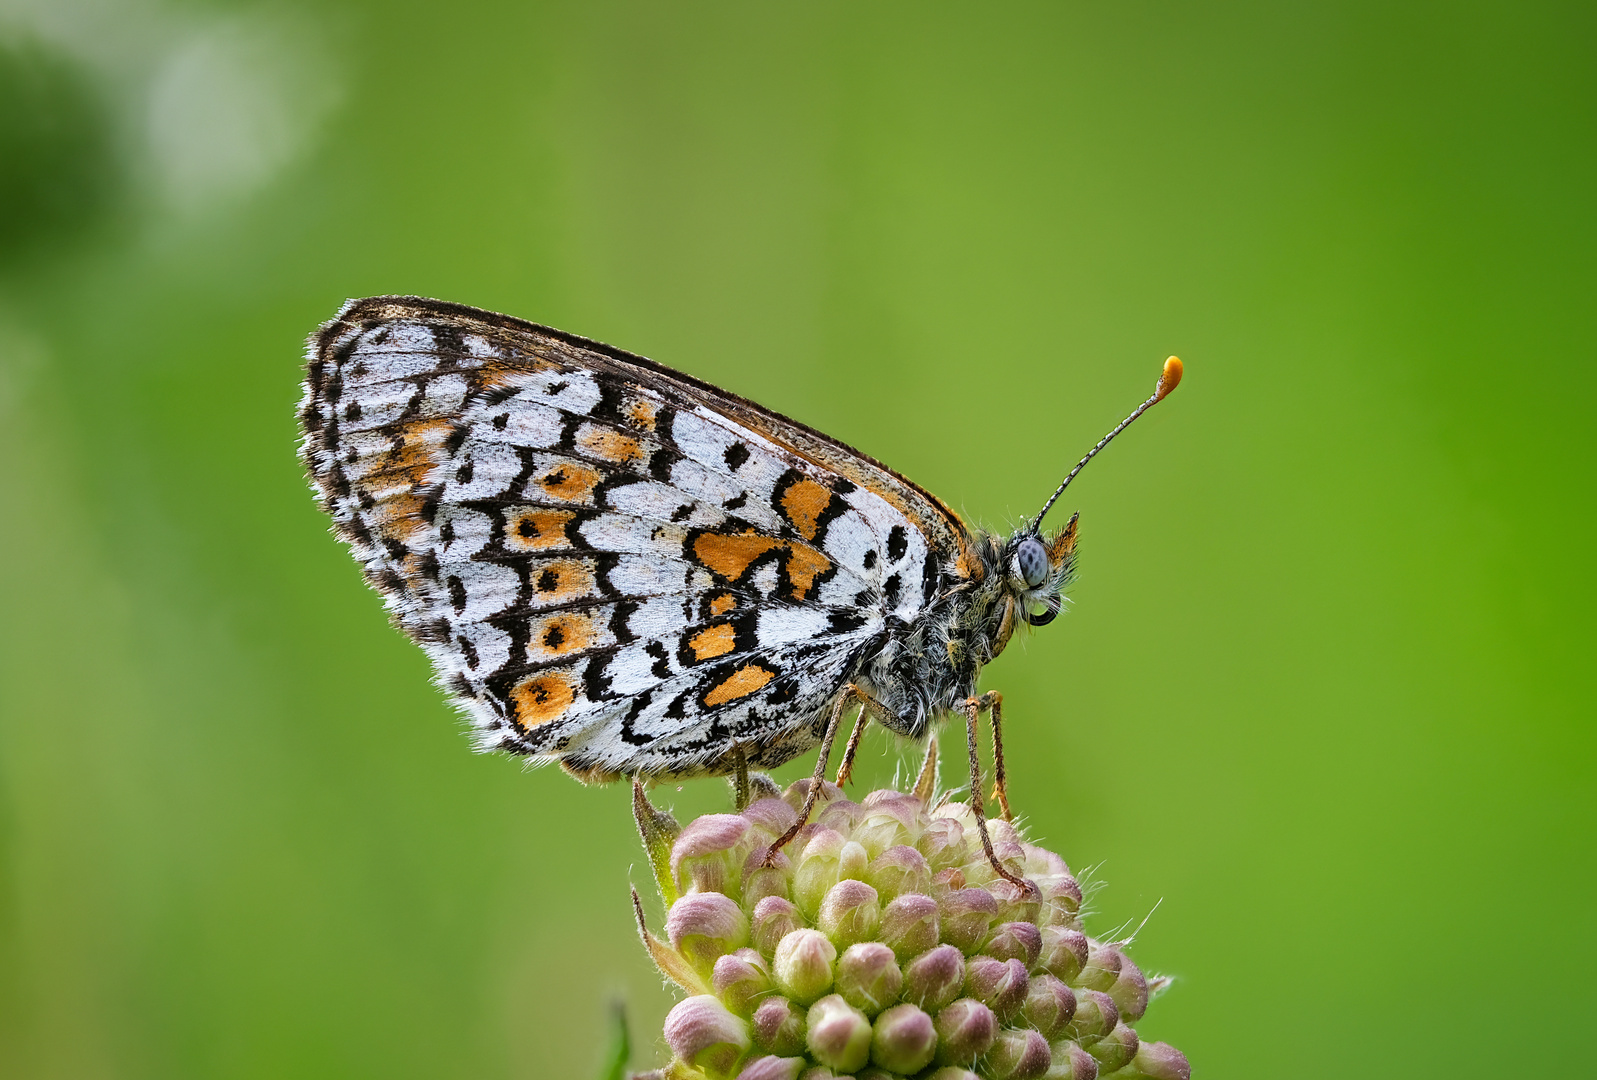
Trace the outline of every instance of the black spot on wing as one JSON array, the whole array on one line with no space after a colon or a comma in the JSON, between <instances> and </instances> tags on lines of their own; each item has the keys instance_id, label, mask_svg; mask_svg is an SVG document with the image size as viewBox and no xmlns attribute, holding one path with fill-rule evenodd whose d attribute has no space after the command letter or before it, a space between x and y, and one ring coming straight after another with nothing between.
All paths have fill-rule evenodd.
<instances>
[{"instance_id":1,"label":"black spot on wing","mask_svg":"<svg viewBox=\"0 0 1597 1080\"><path fill-rule=\"evenodd\" d=\"M450 575L447 579L446 583L452 605L457 615L463 612L467 599L465 587L458 576Z\"/></svg>"},{"instance_id":2,"label":"black spot on wing","mask_svg":"<svg viewBox=\"0 0 1597 1080\"><path fill-rule=\"evenodd\" d=\"M605 655L590 659L584 668L583 677L584 690L588 700L596 702L609 697L612 678L605 673L613 655Z\"/></svg>"},{"instance_id":3,"label":"black spot on wing","mask_svg":"<svg viewBox=\"0 0 1597 1080\"><path fill-rule=\"evenodd\" d=\"M838 634L848 634L864 626L867 621L865 617L856 613L842 609L832 609L829 614L829 631Z\"/></svg>"},{"instance_id":4,"label":"black spot on wing","mask_svg":"<svg viewBox=\"0 0 1597 1080\"><path fill-rule=\"evenodd\" d=\"M639 603L635 601L622 601L617 603L611 617L609 627L612 634L618 643L623 644L631 643L637 639L637 634L630 629L628 622L629 618L639 609Z\"/></svg>"},{"instance_id":5,"label":"black spot on wing","mask_svg":"<svg viewBox=\"0 0 1597 1080\"><path fill-rule=\"evenodd\" d=\"M735 471L748 460L750 453L746 445L740 442L734 442L723 452L723 459L730 470Z\"/></svg>"},{"instance_id":6,"label":"black spot on wing","mask_svg":"<svg viewBox=\"0 0 1597 1080\"><path fill-rule=\"evenodd\" d=\"M486 408L492 408L507 401L521 392L521 387L514 385L501 385L487 389L482 398L482 405Z\"/></svg>"},{"instance_id":7,"label":"black spot on wing","mask_svg":"<svg viewBox=\"0 0 1597 1080\"><path fill-rule=\"evenodd\" d=\"M466 353L463 331L459 327L446 324L435 324L430 327L436 352L442 369L449 369L458 366L458 359Z\"/></svg>"},{"instance_id":8,"label":"black spot on wing","mask_svg":"<svg viewBox=\"0 0 1597 1080\"><path fill-rule=\"evenodd\" d=\"M929 605L935 598L939 581L939 570L935 552L928 550L923 566L923 579L922 583L923 597L923 603Z\"/></svg>"},{"instance_id":9,"label":"black spot on wing","mask_svg":"<svg viewBox=\"0 0 1597 1080\"><path fill-rule=\"evenodd\" d=\"M635 733L633 725L652 699L652 692L646 691L636 695L621 723L621 736L624 742L636 746L649 745L654 739L653 735Z\"/></svg>"},{"instance_id":10,"label":"black spot on wing","mask_svg":"<svg viewBox=\"0 0 1597 1080\"><path fill-rule=\"evenodd\" d=\"M903 557L907 550L907 534L905 528L901 525L894 525L890 531L887 544L887 554L890 562L896 562Z\"/></svg>"},{"instance_id":11,"label":"black spot on wing","mask_svg":"<svg viewBox=\"0 0 1597 1080\"><path fill-rule=\"evenodd\" d=\"M655 659L651 667L651 673L661 680L670 678L673 673L669 661L669 652L663 643L659 641L651 641L645 647L645 652Z\"/></svg>"},{"instance_id":12,"label":"black spot on wing","mask_svg":"<svg viewBox=\"0 0 1597 1080\"><path fill-rule=\"evenodd\" d=\"M899 605L899 601L902 584L899 574L893 574L883 584L883 594L885 607L890 610L896 609Z\"/></svg>"}]
</instances>

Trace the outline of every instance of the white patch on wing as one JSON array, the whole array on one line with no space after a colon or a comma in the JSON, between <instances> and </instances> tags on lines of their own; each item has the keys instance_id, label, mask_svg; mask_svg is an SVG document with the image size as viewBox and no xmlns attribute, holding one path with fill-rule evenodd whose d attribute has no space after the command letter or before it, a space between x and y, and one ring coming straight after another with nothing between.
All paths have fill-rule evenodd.
<instances>
[{"instance_id":1,"label":"white patch on wing","mask_svg":"<svg viewBox=\"0 0 1597 1080\"><path fill-rule=\"evenodd\" d=\"M762 648L795 641L812 640L828 633L829 620L825 612L814 608L791 606L771 607L760 613L758 621L758 639Z\"/></svg>"},{"instance_id":2,"label":"white patch on wing","mask_svg":"<svg viewBox=\"0 0 1597 1080\"><path fill-rule=\"evenodd\" d=\"M682 563L657 556L641 555L625 555L620 558L608 576L611 585L623 595L658 595L682 591Z\"/></svg>"},{"instance_id":3,"label":"white patch on wing","mask_svg":"<svg viewBox=\"0 0 1597 1080\"><path fill-rule=\"evenodd\" d=\"M582 539L598 551L630 553L651 553L673 558L680 557L687 530L679 525L647 520L613 512L584 522L579 531Z\"/></svg>"},{"instance_id":4,"label":"white patch on wing","mask_svg":"<svg viewBox=\"0 0 1597 1080\"><path fill-rule=\"evenodd\" d=\"M465 563L470 556L480 551L488 544L493 525L492 519L481 512L451 505L447 511L447 518L440 516L440 527L445 519L452 525L453 539L439 549L441 564Z\"/></svg>"},{"instance_id":5,"label":"white patch on wing","mask_svg":"<svg viewBox=\"0 0 1597 1080\"><path fill-rule=\"evenodd\" d=\"M445 568L445 574L459 578L465 591L466 603L457 620L481 621L504 610L517 598L521 579L512 568L491 563L473 562Z\"/></svg>"},{"instance_id":6,"label":"white patch on wing","mask_svg":"<svg viewBox=\"0 0 1597 1080\"><path fill-rule=\"evenodd\" d=\"M558 410L542 404L524 394L519 394L498 406L477 410L477 413L509 416L501 435L505 441L521 447L550 448L558 445L563 427L563 416Z\"/></svg>"},{"instance_id":7,"label":"white patch on wing","mask_svg":"<svg viewBox=\"0 0 1597 1080\"><path fill-rule=\"evenodd\" d=\"M641 638L669 640L686 625L683 601L674 597L656 597L642 602L627 620L627 630Z\"/></svg>"}]
</instances>

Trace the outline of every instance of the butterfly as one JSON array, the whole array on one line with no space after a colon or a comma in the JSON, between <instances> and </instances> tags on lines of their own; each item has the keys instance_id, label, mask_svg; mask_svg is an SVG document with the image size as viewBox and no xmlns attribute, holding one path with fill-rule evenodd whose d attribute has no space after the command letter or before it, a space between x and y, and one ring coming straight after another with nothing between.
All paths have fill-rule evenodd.
<instances>
[{"instance_id":1,"label":"butterfly","mask_svg":"<svg viewBox=\"0 0 1597 1080\"><path fill-rule=\"evenodd\" d=\"M322 505L398 624L428 653L440 684L471 717L479 747L554 760L583 781L724 775L777 766L820 745L819 763L798 822L812 809L841 719L851 705L860 709L838 778L844 780L868 719L913 741L950 713L966 718L976 821L982 824L975 726L985 712L993 727L997 795L1007 818L999 694L977 695L977 677L1023 624L1043 627L1057 616L1076 561L1077 517L1049 536L1041 521L1084 465L1130 423L1175 388L1183 368L1169 358L1154 393L1079 462L1036 516L1005 537L973 529L930 492L838 440L697 379L603 344L504 315L418 297L385 296L351 301L309 339L302 405L302 459ZM936 783L933 748L917 786Z\"/></svg>"}]
</instances>

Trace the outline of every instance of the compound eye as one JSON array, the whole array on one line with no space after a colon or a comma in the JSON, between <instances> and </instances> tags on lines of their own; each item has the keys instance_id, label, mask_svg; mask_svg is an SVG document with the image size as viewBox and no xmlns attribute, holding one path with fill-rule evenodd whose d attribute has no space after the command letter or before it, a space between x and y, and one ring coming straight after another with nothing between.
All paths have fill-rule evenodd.
<instances>
[{"instance_id":1,"label":"compound eye","mask_svg":"<svg viewBox=\"0 0 1597 1080\"><path fill-rule=\"evenodd\" d=\"M1037 537L1027 537L1018 547L1015 554L1016 564L1021 578L1028 588L1034 588L1041 584L1048 575L1049 563L1046 549Z\"/></svg>"}]
</instances>

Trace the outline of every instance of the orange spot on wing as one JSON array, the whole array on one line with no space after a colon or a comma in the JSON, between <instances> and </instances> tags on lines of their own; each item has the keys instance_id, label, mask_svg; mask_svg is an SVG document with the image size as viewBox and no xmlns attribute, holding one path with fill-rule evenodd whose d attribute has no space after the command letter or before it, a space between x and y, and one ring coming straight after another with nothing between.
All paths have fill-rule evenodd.
<instances>
[{"instance_id":1,"label":"orange spot on wing","mask_svg":"<svg viewBox=\"0 0 1597 1080\"><path fill-rule=\"evenodd\" d=\"M571 676L562 672L547 672L528 677L517 684L509 693L517 722L525 729L554 721L564 714L575 700L576 690Z\"/></svg>"},{"instance_id":2,"label":"orange spot on wing","mask_svg":"<svg viewBox=\"0 0 1597 1080\"><path fill-rule=\"evenodd\" d=\"M507 512L504 545L509 551L531 551L562 547L569 543L564 529L575 516L572 512L534 508L521 508Z\"/></svg>"},{"instance_id":3,"label":"orange spot on wing","mask_svg":"<svg viewBox=\"0 0 1597 1080\"><path fill-rule=\"evenodd\" d=\"M709 611L715 615L722 615L736 607L736 599L731 593L722 593L711 600L709 604Z\"/></svg>"},{"instance_id":4,"label":"orange spot on wing","mask_svg":"<svg viewBox=\"0 0 1597 1080\"><path fill-rule=\"evenodd\" d=\"M619 433L598 428L584 427L577 437L577 446L586 453L606 461L622 464L643 459L644 453L638 440Z\"/></svg>"},{"instance_id":5,"label":"orange spot on wing","mask_svg":"<svg viewBox=\"0 0 1597 1080\"><path fill-rule=\"evenodd\" d=\"M557 603L586 597L596 592L593 576L587 564L578 560L552 560L532 565L529 571L529 578L534 597L542 603Z\"/></svg>"},{"instance_id":6,"label":"orange spot on wing","mask_svg":"<svg viewBox=\"0 0 1597 1080\"><path fill-rule=\"evenodd\" d=\"M706 628L695 635L687 643L694 653L696 660L701 661L724 655L733 651L735 647L735 629L730 625L723 624Z\"/></svg>"},{"instance_id":7,"label":"orange spot on wing","mask_svg":"<svg viewBox=\"0 0 1597 1080\"><path fill-rule=\"evenodd\" d=\"M631 424L643 430L651 432L655 430L658 407L654 402L639 398L630 402L626 410L626 417Z\"/></svg>"},{"instance_id":8,"label":"orange spot on wing","mask_svg":"<svg viewBox=\"0 0 1597 1080\"><path fill-rule=\"evenodd\" d=\"M693 555L705 567L730 580L738 580L757 558L782 545L782 541L752 533L735 535L705 534L696 539L693 546Z\"/></svg>"},{"instance_id":9,"label":"orange spot on wing","mask_svg":"<svg viewBox=\"0 0 1597 1080\"><path fill-rule=\"evenodd\" d=\"M788 521L806 539L813 540L817 534L820 515L826 510L834 496L830 489L812 480L805 479L792 484L781 495L781 511Z\"/></svg>"},{"instance_id":10,"label":"orange spot on wing","mask_svg":"<svg viewBox=\"0 0 1597 1080\"><path fill-rule=\"evenodd\" d=\"M374 531L380 536L405 542L426 524L421 515L423 500L418 494L405 492L386 496L380 499L369 513Z\"/></svg>"},{"instance_id":11,"label":"orange spot on wing","mask_svg":"<svg viewBox=\"0 0 1597 1080\"><path fill-rule=\"evenodd\" d=\"M776 677L775 673L753 663L740 667L729 677L706 694L703 699L703 705L708 708L717 706L753 694Z\"/></svg>"},{"instance_id":12,"label":"orange spot on wing","mask_svg":"<svg viewBox=\"0 0 1597 1080\"><path fill-rule=\"evenodd\" d=\"M588 615L565 613L534 623L531 628L527 648L528 658L534 661L547 660L582 651L592 645L596 636L593 621Z\"/></svg>"},{"instance_id":13,"label":"orange spot on wing","mask_svg":"<svg viewBox=\"0 0 1597 1080\"><path fill-rule=\"evenodd\" d=\"M562 463L547 470L529 484L529 489L563 501L574 502L587 500L603 475L597 470L586 466L570 463Z\"/></svg>"},{"instance_id":14,"label":"orange spot on wing","mask_svg":"<svg viewBox=\"0 0 1597 1080\"><path fill-rule=\"evenodd\" d=\"M788 577L791 583L793 599L798 600L807 599L819 576L831 570L832 564L828 558L816 549L802 544L790 543L787 565Z\"/></svg>"}]
</instances>

